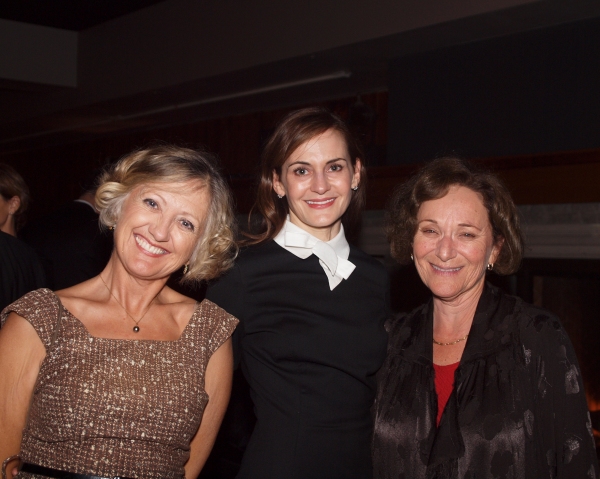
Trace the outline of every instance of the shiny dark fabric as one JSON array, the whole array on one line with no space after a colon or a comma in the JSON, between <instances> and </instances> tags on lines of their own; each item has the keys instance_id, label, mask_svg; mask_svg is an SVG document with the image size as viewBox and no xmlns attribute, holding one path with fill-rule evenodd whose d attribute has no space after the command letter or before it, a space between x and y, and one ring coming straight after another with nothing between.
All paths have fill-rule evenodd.
<instances>
[{"instance_id":1,"label":"shiny dark fabric","mask_svg":"<svg viewBox=\"0 0 600 479\"><path fill-rule=\"evenodd\" d=\"M598 467L590 421L578 365L572 346L558 319L550 313L507 295L487 284L479 302L464 353L455 375L455 387L443 414L439 428L435 426L437 407L432 360L433 305L431 301L407 315L397 318L388 325L390 336L387 359L379 374L373 449L375 479L430 479L463 478L467 479L598 478Z\"/></svg>"},{"instance_id":2,"label":"shiny dark fabric","mask_svg":"<svg viewBox=\"0 0 600 479\"><path fill-rule=\"evenodd\" d=\"M357 268L332 291L316 255L302 260L272 241L242 251L231 271L208 289L207 297L241 320L234 339L241 357L241 366L250 386L257 422L243 459L238 479L369 479L372 473L370 448L373 426L370 410L375 397L376 375L385 357L387 337L383 326L388 314L388 278L382 264L352 246L349 259Z\"/></svg>"}]
</instances>

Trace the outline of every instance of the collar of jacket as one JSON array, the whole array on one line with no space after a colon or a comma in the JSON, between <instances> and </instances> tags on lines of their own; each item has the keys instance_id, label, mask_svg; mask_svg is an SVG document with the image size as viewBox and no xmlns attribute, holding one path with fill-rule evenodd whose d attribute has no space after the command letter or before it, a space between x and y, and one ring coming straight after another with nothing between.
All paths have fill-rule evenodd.
<instances>
[{"instance_id":1,"label":"collar of jacket","mask_svg":"<svg viewBox=\"0 0 600 479\"><path fill-rule=\"evenodd\" d=\"M460 363L464 364L493 353L505 347L517 329L517 325L513 318L520 308L521 301L514 297L506 295L487 282L479 300L467 342ZM432 365L433 349L433 299L423 305L399 320L393 322L389 329L397 329L396 333L391 333L390 337L397 338L396 343L390 345L390 349L394 349L396 354L400 354L406 360L416 362L423 365Z\"/></svg>"}]
</instances>

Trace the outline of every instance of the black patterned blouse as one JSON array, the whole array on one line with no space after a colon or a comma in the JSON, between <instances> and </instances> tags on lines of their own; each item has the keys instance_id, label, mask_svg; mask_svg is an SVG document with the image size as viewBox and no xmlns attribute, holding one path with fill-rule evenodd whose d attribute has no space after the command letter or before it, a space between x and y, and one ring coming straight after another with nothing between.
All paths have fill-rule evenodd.
<instances>
[{"instance_id":1,"label":"black patterned blouse","mask_svg":"<svg viewBox=\"0 0 600 479\"><path fill-rule=\"evenodd\" d=\"M462 478L469 479L598 478L598 466L588 411L578 365L572 346L558 319L549 313L487 285L479 302L466 346L455 376L455 386L439 424L436 428L437 398L434 383L432 338L433 330L432 301L409 314L397 318L388 325L390 340L387 359L379 374L373 447L374 477L378 479Z\"/></svg>"}]
</instances>

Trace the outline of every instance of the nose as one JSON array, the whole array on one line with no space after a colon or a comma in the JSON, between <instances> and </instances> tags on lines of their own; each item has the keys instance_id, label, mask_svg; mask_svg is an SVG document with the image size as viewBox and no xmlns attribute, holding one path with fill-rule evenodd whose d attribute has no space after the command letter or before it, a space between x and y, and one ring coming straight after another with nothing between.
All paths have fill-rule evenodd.
<instances>
[{"instance_id":1,"label":"nose","mask_svg":"<svg viewBox=\"0 0 600 479\"><path fill-rule=\"evenodd\" d=\"M436 255L444 262L448 261L456 256L456 253L453 238L449 235L443 235L438 241L436 249Z\"/></svg>"},{"instance_id":2,"label":"nose","mask_svg":"<svg viewBox=\"0 0 600 479\"><path fill-rule=\"evenodd\" d=\"M311 190L319 194L323 194L330 189L330 185L328 180L327 175L322 172L315 174L312 181L311 186Z\"/></svg>"},{"instance_id":3,"label":"nose","mask_svg":"<svg viewBox=\"0 0 600 479\"><path fill-rule=\"evenodd\" d=\"M170 221L161 215L160 215L153 224L150 225L149 230L150 233L154 238L157 241L163 242L168 240L169 236L170 226Z\"/></svg>"}]
</instances>

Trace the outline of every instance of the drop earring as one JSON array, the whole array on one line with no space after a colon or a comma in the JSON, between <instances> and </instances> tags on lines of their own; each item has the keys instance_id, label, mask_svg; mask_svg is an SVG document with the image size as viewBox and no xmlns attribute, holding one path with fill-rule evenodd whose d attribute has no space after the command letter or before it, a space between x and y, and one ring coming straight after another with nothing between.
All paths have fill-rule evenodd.
<instances>
[{"instance_id":1,"label":"drop earring","mask_svg":"<svg viewBox=\"0 0 600 479\"><path fill-rule=\"evenodd\" d=\"M184 267L183 271L183 275L186 275L189 269L189 262L185 264Z\"/></svg>"}]
</instances>

